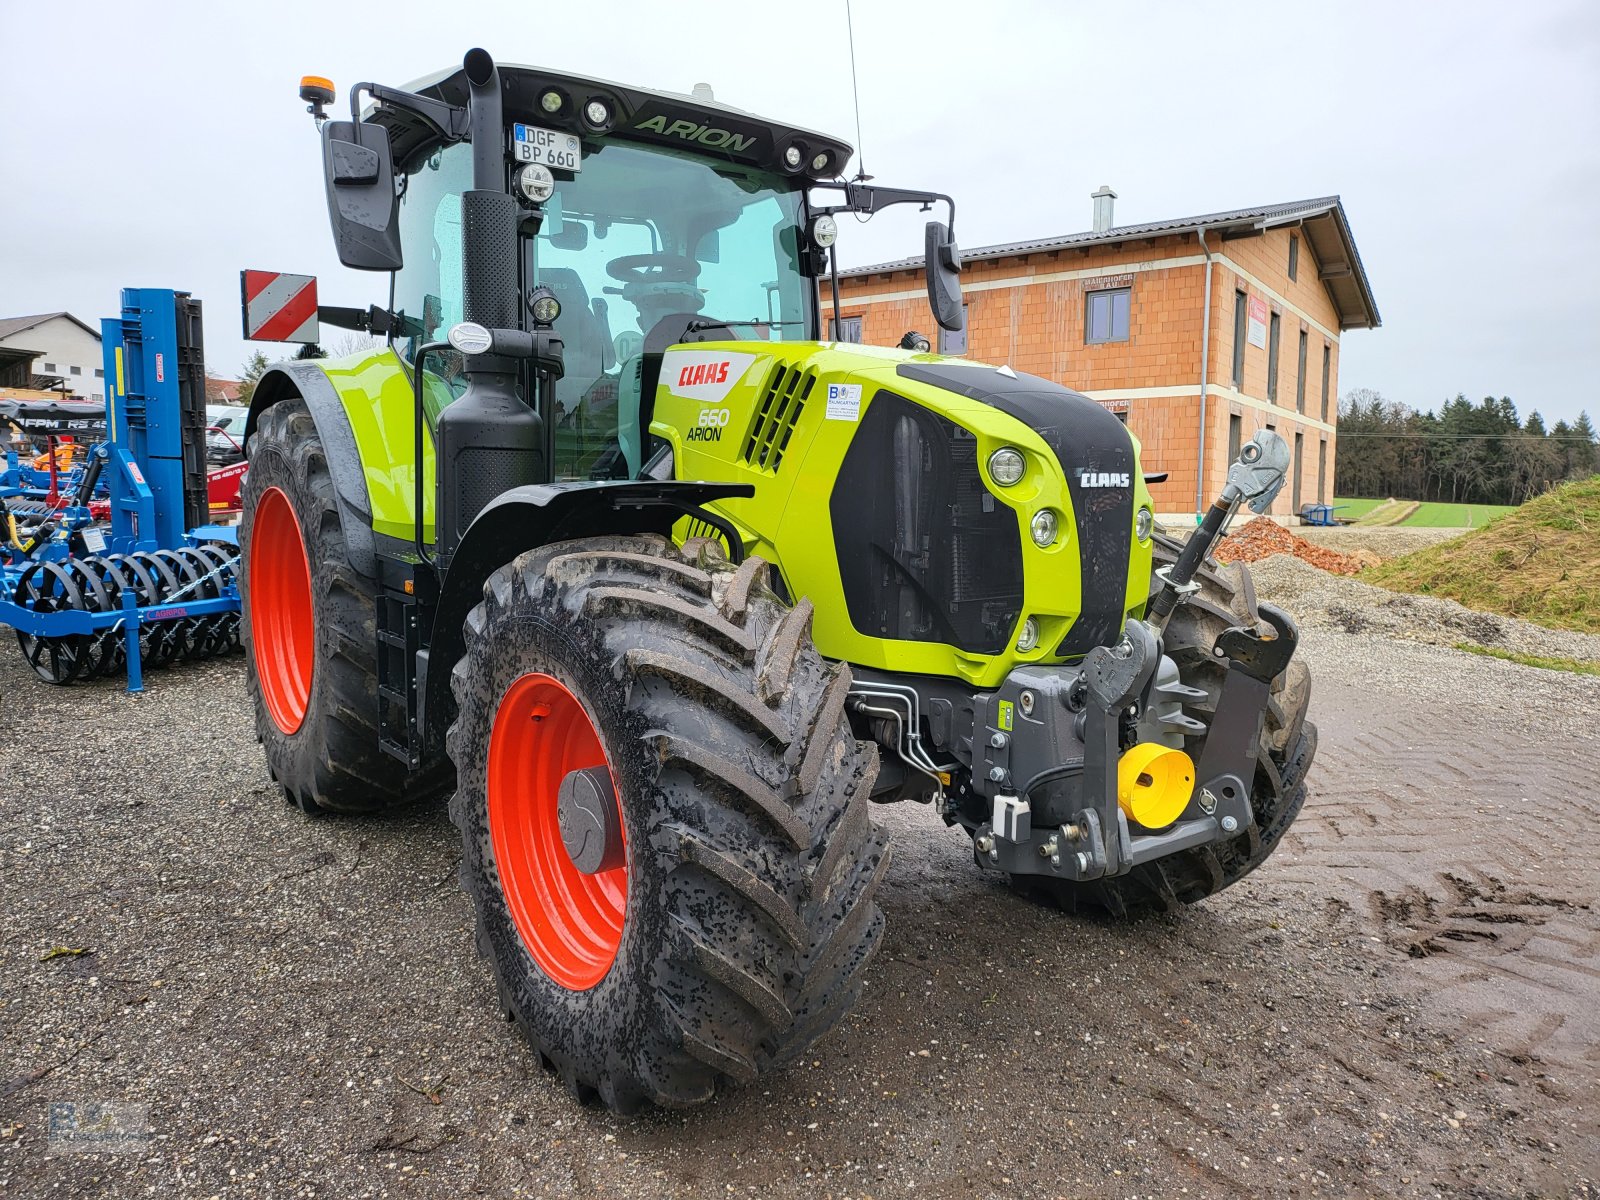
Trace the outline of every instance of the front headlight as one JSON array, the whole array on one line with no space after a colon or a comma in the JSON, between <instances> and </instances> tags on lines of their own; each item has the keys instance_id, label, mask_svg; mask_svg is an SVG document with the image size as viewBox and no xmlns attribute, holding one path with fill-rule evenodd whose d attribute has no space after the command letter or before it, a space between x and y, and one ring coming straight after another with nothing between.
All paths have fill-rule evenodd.
<instances>
[{"instance_id":1,"label":"front headlight","mask_svg":"<svg viewBox=\"0 0 1600 1200\"><path fill-rule=\"evenodd\" d=\"M1136 519L1136 532L1138 540L1142 542L1149 540L1153 529L1153 515L1150 509L1146 507L1140 507Z\"/></svg>"},{"instance_id":2,"label":"front headlight","mask_svg":"<svg viewBox=\"0 0 1600 1200\"><path fill-rule=\"evenodd\" d=\"M1024 457L1018 450L1008 447L994 451L989 460L989 473L994 482L1005 487L1016 485L1023 477L1026 465Z\"/></svg>"},{"instance_id":3,"label":"front headlight","mask_svg":"<svg viewBox=\"0 0 1600 1200\"><path fill-rule=\"evenodd\" d=\"M1047 508L1034 513L1031 523L1031 534L1037 546L1047 547L1055 542L1058 529L1058 519L1054 511Z\"/></svg>"},{"instance_id":4,"label":"front headlight","mask_svg":"<svg viewBox=\"0 0 1600 1200\"><path fill-rule=\"evenodd\" d=\"M1039 626L1036 618L1030 616L1025 621L1016 644L1016 649L1020 652L1027 652L1032 650L1038 645L1039 637Z\"/></svg>"}]
</instances>

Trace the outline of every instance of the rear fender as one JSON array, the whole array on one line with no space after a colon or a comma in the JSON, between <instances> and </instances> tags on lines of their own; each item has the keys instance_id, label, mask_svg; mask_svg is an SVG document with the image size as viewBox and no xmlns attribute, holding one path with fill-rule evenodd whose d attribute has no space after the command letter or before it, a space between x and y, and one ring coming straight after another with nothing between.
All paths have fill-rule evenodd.
<instances>
[{"instance_id":1,"label":"rear fender","mask_svg":"<svg viewBox=\"0 0 1600 1200\"><path fill-rule=\"evenodd\" d=\"M463 625L470 610L482 600L485 581L493 571L527 550L565 540L604 535L658 533L667 536L688 509L716 500L751 497L755 488L746 484L640 480L525 485L504 492L479 513L463 538L443 579L428 647L418 655L418 688L423 701L420 723L430 746L441 745L452 707L449 689L450 674L464 647Z\"/></svg>"}]
</instances>

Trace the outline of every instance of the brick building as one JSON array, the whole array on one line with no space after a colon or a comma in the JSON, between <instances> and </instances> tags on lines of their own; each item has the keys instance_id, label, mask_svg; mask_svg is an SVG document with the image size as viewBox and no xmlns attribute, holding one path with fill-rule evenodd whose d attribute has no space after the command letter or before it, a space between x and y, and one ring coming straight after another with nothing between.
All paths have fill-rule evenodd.
<instances>
[{"instance_id":1,"label":"brick building","mask_svg":"<svg viewBox=\"0 0 1600 1200\"><path fill-rule=\"evenodd\" d=\"M1121 227L1111 219L1115 193L1104 187L1094 194L1094 228L1088 232L963 251L967 330L939 336L939 349L1041 375L1083 392L1121 416L1142 442L1145 471L1170 473L1168 481L1151 487L1159 513L1174 515L1204 509L1220 488L1239 444L1262 426L1274 427L1295 453L1291 476L1272 511L1283 516L1333 498L1340 338L1345 329L1378 327L1379 315L1340 200L1335 197ZM907 260L841 270L839 338L894 346L908 329L930 330L921 261ZM822 288L825 317L832 315L830 288Z\"/></svg>"}]
</instances>

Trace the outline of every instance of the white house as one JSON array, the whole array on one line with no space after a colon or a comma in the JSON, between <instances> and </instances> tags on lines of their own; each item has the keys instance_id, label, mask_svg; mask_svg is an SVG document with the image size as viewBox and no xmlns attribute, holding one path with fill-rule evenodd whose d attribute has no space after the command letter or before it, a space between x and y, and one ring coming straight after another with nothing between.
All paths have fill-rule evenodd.
<instances>
[{"instance_id":1,"label":"white house","mask_svg":"<svg viewBox=\"0 0 1600 1200\"><path fill-rule=\"evenodd\" d=\"M53 389L63 386L69 396L86 401L103 401L105 397L103 361L100 334L96 329L66 311L11 318L0 318L0 351L8 352L2 356L17 362L25 353L33 355L31 387Z\"/></svg>"}]
</instances>

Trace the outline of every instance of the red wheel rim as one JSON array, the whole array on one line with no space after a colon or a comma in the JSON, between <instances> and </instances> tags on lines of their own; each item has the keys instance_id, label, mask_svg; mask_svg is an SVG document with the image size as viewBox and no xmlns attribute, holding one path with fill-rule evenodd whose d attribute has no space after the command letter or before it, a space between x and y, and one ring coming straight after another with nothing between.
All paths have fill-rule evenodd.
<instances>
[{"instance_id":1,"label":"red wheel rim","mask_svg":"<svg viewBox=\"0 0 1600 1200\"><path fill-rule=\"evenodd\" d=\"M628 883L627 864L591 875L579 871L566 851L558 824L557 798L560 781L572 770L609 764L596 730L581 702L560 681L543 673L527 673L514 680L499 702L490 739L487 778L487 813L493 851L507 907L521 939L541 969L556 983L575 992L591 988L607 975L621 943Z\"/></svg>"},{"instance_id":2,"label":"red wheel rim","mask_svg":"<svg viewBox=\"0 0 1600 1200\"><path fill-rule=\"evenodd\" d=\"M287 495L275 486L264 491L255 508L249 557L252 644L258 681L268 713L283 734L292 735L302 726L307 712L315 657L315 631L309 562L297 515Z\"/></svg>"}]
</instances>

